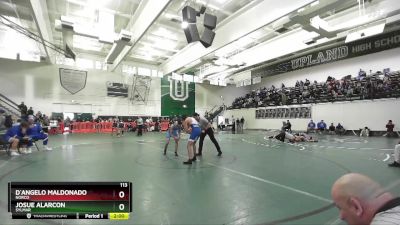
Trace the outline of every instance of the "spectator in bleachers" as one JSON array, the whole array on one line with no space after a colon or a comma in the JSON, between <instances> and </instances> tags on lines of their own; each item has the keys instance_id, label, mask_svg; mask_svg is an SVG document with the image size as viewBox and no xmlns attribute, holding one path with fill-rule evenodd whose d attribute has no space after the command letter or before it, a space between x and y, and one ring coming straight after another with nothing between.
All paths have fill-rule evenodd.
<instances>
[{"instance_id":1,"label":"spectator in bleachers","mask_svg":"<svg viewBox=\"0 0 400 225\"><path fill-rule=\"evenodd\" d=\"M319 123L318 121L317 128L320 133L324 132L327 128L327 126L325 122L323 121L325 120L321 120Z\"/></svg>"},{"instance_id":2,"label":"spectator in bleachers","mask_svg":"<svg viewBox=\"0 0 400 225\"><path fill-rule=\"evenodd\" d=\"M287 99L288 99L285 93L282 91L281 94L281 99L282 105L286 105L287 103Z\"/></svg>"},{"instance_id":3,"label":"spectator in bleachers","mask_svg":"<svg viewBox=\"0 0 400 225\"><path fill-rule=\"evenodd\" d=\"M346 131L343 126L339 123L338 124L336 127L336 134L343 135Z\"/></svg>"},{"instance_id":4,"label":"spectator in bleachers","mask_svg":"<svg viewBox=\"0 0 400 225\"><path fill-rule=\"evenodd\" d=\"M387 124L386 125L387 132L382 136L385 136L389 137L393 137L395 136L394 129L395 126L392 121L393 120L389 120Z\"/></svg>"},{"instance_id":5,"label":"spectator in bleachers","mask_svg":"<svg viewBox=\"0 0 400 225\"><path fill-rule=\"evenodd\" d=\"M29 128L29 126L28 122L24 121L22 121L20 125L18 125L14 126L9 129L8 130L5 135L4 138L7 142L11 144L11 156L18 156L19 154L17 151L20 146L27 146L29 142L30 137L29 139L27 132ZM23 149L21 149L21 153L28 153Z\"/></svg>"},{"instance_id":6,"label":"spectator in bleachers","mask_svg":"<svg viewBox=\"0 0 400 225\"><path fill-rule=\"evenodd\" d=\"M310 121L307 126L307 133L310 133L308 132L313 131L314 132L316 127L315 122L314 124L313 120L310 120Z\"/></svg>"},{"instance_id":7,"label":"spectator in bleachers","mask_svg":"<svg viewBox=\"0 0 400 225\"><path fill-rule=\"evenodd\" d=\"M30 116L30 115L34 115L34 112L32 107L30 107L27 112L27 115Z\"/></svg>"},{"instance_id":8,"label":"spectator in bleachers","mask_svg":"<svg viewBox=\"0 0 400 225\"><path fill-rule=\"evenodd\" d=\"M361 128L360 137L366 136L367 137L369 137L370 133L370 131L368 127L364 127L362 130Z\"/></svg>"},{"instance_id":9,"label":"spectator in bleachers","mask_svg":"<svg viewBox=\"0 0 400 225\"><path fill-rule=\"evenodd\" d=\"M336 128L332 122L331 125L329 127L329 134L335 134L335 130Z\"/></svg>"},{"instance_id":10,"label":"spectator in bleachers","mask_svg":"<svg viewBox=\"0 0 400 225\"><path fill-rule=\"evenodd\" d=\"M265 87L252 91L244 96L236 98L232 104L231 108L244 108L298 104L324 102L329 101L334 101L362 99L370 99L391 97L393 95L398 96L400 85L398 81L398 74L389 74L383 77L379 77L374 74L367 76L364 71L360 70L358 78L353 78L349 75L337 80L334 78L329 76L325 83L320 83L314 81L313 85L308 79L304 82L299 80L296 82L295 87L288 87L283 84L279 90L274 85L269 88Z\"/></svg>"},{"instance_id":11,"label":"spectator in bleachers","mask_svg":"<svg viewBox=\"0 0 400 225\"><path fill-rule=\"evenodd\" d=\"M361 80L366 77L366 72L361 69L360 69L358 73L358 75L357 79L360 80Z\"/></svg>"},{"instance_id":12,"label":"spectator in bleachers","mask_svg":"<svg viewBox=\"0 0 400 225\"><path fill-rule=\"evenodd\" d=\"M37 112L35 117L38 119L36 120L43 121L43 116L41 112L39 111Z\"/></svg>"}]
</instances>

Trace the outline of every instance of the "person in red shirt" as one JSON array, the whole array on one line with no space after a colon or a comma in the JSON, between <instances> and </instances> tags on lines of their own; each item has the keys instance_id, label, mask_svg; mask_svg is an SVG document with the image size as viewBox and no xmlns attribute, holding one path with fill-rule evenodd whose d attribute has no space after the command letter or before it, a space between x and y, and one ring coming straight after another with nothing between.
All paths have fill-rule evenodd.
<instances>
[{"instance_id":1,"label":"person in red shirt","mask_svg":"<svg viewBox=\"0 0 400 225\"><path fill-rule=\"evenodd\" d=\"M383 135L389 137L394 137L395 135L394 130L394 126L395 126L392 121L393 120L389 120L387 124L386 123L386 127L387 131L386 134Z\"/></svg>"}]
</instances>

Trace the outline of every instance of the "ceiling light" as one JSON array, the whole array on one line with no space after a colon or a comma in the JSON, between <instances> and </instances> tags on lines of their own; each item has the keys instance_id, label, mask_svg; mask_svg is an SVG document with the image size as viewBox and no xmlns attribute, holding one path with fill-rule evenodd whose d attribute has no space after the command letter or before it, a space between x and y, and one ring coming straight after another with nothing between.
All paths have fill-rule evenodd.
<instances>
[{"instance_id":1,"label":"ceiling light","mask_svg":"<svg viewBox=\"0 0 400 225\"><path fill-rule=\"evenodd\" d=\"M318 5L320 3L319 0L313 2L309 5L312 7Z\"/></svg>"},{"instance_id":2,"label":"ceiling light","mask_svg":"<svg viewBox=\"0 0 400 225\"><path fill-rule=\"evenodd\" d=\"M367 27L363 29L354 31L349 33L346 38L345 43L351 42L356 40L364 38L378 34L382 33L384 30L385 25L386 21L381 21L380 23Z\"/></svg>"},{"instance_id":3,"label":"ceiling light","mask_svg":"<svg viewBox=\"0 0 400 225\"><path fill-rule=\"evenodd\" d=\"M197 2L202 4L217 11L221 11L222 10L218 7L214 5L210 4L208 4L208 1L201 0L197 0Z\"/></svg>"},{"instance_id":4,"label":"ceiling light","mask_svg":"<svg viewBox=\"0 0 400 225\"><path fill-rule=\"evenodd\" d=\"M166 18L170 19L174 19L181 20L181 17L180 16L169 13L166 13L164 14Z\"/></svg>"},{"instance_id":5,"label":"ceiling light","mask_svg":"<svg viewBox=\"0 0 400 225\"><path fill-rule=\"evenodd\" d=\"M188 26L188 22L184 21L181 23L181 27L184 29L186 29Z\"/></svg>"}]
</instances>

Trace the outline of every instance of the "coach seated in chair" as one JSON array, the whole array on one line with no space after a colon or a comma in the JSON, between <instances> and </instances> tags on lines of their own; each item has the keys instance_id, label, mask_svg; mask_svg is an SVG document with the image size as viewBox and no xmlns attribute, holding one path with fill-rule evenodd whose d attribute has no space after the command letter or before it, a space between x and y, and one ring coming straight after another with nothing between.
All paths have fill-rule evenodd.
<instances>
[{"instance_id":1,"label":"coach seated in chair","mask_svg":"<svg viewBox=\"0 0 400 225\"><path fill-rule=\"evenodd\" d=\"M315 132L316 126L316 124L312 121L314 120L310 120L310 121L307 126L307 133L312 132L310 131Z\"/></svg>"},{"instance_id":2,"label":"coach seated in chair","mask_svg":"<svg viewBox=\"0 0 400 225\"><path fill-rule=\"evenodd\" d=\"M387 132L382 136L391 137L392 137L396 136L394 130L395 125L394 124L392 121L393 120L389 120L387 124L386 125Z\"/></svg>"},{"instance_id":3,"label":"coach seated in chair","mask_svg":"<svg viewBox=\"0 0 400 225\"><path fill-rule=\"evenodd\" d=\"M327 128L327 126L325 122L323 121L325 120L321 120L319 123L318 121L317 128L320 134L324 132Z\"/></svg>"},{"instance_id":4,"label":"coach seated in chair","mask_svg":"<svg viewBox=\"0 0 400 225\"><path fill-rule=\"evenodd\" d=\"M360 137L364 137L362 136L369 137L370 135L370 131L368 127L364 127L363 129L360 129Z\"/></svg>"},{"instance_id":5,"label":"coach seated in chair","mask_svg":"<svg viewBox=\"0 0 400 225\"><path fill-rule=\"evenodd\" d=\"M17 156L19 155L18 151L19 147L24 146L28 146L30 139L28 135L29 124L25 121L23 121L18 125L16 125L12 127L8 130L4 136L4 138L10 145L11 152L11 156ZM28 149L28 151L21 150L21 153L26 153L24 154L30 153Z\"/></svg>"},{"instance_id":6,"label":"coach seated in chair","mask_svg":"<svg viewBox=\"0 0 400 225\"><path fill-rule=\"evenodd\" d=\"M336 127L336 134L341 135L345 134L346 131L343 126L339 123L338 124Z\"/></svg>"},{"instance_id":7,"label":"coach seated in chair","mask_svg":"<svg viewBox=\"0 0 400 225\"><path fill-rule=\"evenodd\" d=\"M28 121L29 125L28 134L31 138L30 143L29 141L28 147L32 147L34 141L43 140L43 145L44 149L49 151L53 149L49 147L48 146L48 134L47 134L44 132L42 127L39 122L36 122L35 124L35 120L33 116L29 116Z\"/></svg>"},{"instance_id":8,"label":"coach seated in chair","mask_svg":"<svg viewBox=\"0 0 400 225\"><path fill-rule=\"evenodd\" d=\"M335 129L336 131L336 128L332 122L331 125L329 127L329 134L336 134Z\"/></svg>"}]
</instances>

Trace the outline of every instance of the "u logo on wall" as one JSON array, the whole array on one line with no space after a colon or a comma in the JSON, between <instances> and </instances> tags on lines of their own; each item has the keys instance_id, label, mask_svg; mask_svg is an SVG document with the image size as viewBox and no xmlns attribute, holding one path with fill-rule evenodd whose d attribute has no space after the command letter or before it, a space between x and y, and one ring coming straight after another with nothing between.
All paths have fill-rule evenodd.
<instances>
[{"instance_id":1,"label":"u logo on wall","mask_svg":"<svg viewBox=\"0 0 400 225\"><path fill-rule=\"evenodd\" d=\"M189 96L189 82L174 80L173 81L169 75L168 80L170 83L170 97L175 100L180 101L185 101Z\"/></svg>"},{"instance_id":2,"label":"u logo on wall","mask_svg":"<svg viewBox=\"0 0 400 225\"><path fill-rule=\"evenodd\" d=\"M161 115L163 116L186 115L190 115L194 113L195 109L195 84L190 82L183 81L173 80L171 76L166 76L161 79Z\"/></svg>"}]
</instances>

